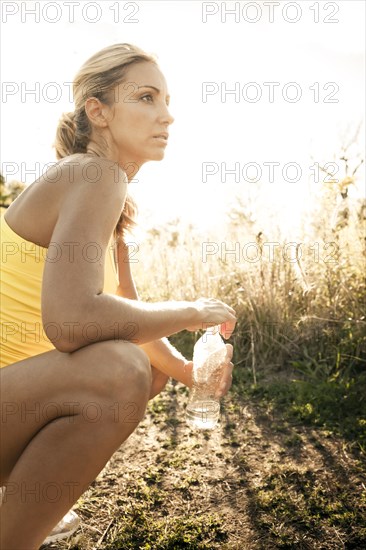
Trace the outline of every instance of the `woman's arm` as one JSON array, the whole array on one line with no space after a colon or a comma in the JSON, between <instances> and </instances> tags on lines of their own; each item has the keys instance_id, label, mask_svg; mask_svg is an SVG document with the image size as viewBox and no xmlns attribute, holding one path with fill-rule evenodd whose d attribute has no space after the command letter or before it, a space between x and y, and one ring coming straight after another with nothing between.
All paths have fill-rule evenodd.
<instances>
[{"instance_id":1,"label":"woman's arm","mask_svg":"<svg viewBox=\"0 0 366 550\"><path fill-rule=\"evenodd\" d=\"M105 256L109 241L123 208L127 190L127 177L121 169L116 175L116 163L102 159L91 158L82 160L73 172L73 181L67 183L67 190L58 215L51 241L53 245L50 258L46 258L42 286L42 317L45 333L59 351L71 352L95 342L114 339L125 340L141 345L175 333L185 329L196 330L208 323L215 324L224 323L228 334L234 330L236 320L234 309L217 300L203 299L192 302L180 301L174 302L146 303L103 293ZM55 246L57 251L57 260L55 260Z\"/></svg>"}]
</instances>

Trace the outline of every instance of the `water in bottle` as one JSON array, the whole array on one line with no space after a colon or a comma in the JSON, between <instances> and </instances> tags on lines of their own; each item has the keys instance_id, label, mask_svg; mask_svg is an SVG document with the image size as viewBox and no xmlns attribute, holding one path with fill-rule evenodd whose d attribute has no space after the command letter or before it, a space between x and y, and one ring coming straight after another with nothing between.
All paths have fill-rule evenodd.
<instances>
[{"instance_id":1,"label":"water in bottle","mask_svg":"<svg viewBox=\"0 0 366 550\"><path fill-rule=\"evenodd\" d=\"M227 348L219 333L219 326L208 328L201 338L197 341L194 347L193 360L193 386L191 390L189 401L186 410L186 421L192 427L202 429L211 429L215 427L220 417L220 399L215 395L222 373L222 366L227 354Z\"/></svg>"}]
</instances>

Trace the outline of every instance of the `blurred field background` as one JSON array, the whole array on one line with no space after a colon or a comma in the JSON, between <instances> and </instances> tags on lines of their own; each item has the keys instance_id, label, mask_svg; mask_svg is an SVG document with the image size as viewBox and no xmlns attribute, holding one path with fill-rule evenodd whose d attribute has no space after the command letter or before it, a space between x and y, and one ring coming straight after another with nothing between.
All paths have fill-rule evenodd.
<instances>
[{"instance_id":1,"label":"blurred field background","mask_svg":"<svg viewBox=\"0 0 366 550\"><path fill-rule=\"evenodd\" d=\"M261 218L266 212L258 212L254 201L247 202L238 194L225 220L205 233L178 218L162 226L152 226L143 242L131 248L132 266L142 301L194 300L202 296L219 298L234 307L238 315L237 328L230 341L234 346L234 386L239 393L242 388L268 393L272 400L284 400L291 411L304 421L332 426L336 430L347 434L365 453L366 449L366 407L364 397L366 389L365 243L366 235L366 199L361 196L352 197L352 187L356 184L359 170L363 163L363 158L349 158L346 148L339 155L344 177L333 181L324 171L324 181L319 183L317 192L301 223L302 233L295 241L281 236L280 220L273 220L272 230L262 229ZM184 331L170 339L190 359L196 335Z\"/></svg>"}]
</instances>

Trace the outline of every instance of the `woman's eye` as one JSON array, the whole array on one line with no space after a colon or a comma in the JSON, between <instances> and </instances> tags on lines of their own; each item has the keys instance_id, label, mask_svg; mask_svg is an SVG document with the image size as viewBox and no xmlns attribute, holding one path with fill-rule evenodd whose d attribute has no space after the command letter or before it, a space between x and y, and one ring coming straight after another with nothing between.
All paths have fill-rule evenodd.
<instances>
[{"instance_id":1,"label":"woman's eye","mask_svg":"<svg viewBox=\"0 0 366 550\"><path fill-rule=\"evenodd\" d=\"M151 100L153 99L153 98L151 94L147 94L143 96L142 95L141 99L146 100L148 97L150 101Z\"/></svg>"}]
</instances>

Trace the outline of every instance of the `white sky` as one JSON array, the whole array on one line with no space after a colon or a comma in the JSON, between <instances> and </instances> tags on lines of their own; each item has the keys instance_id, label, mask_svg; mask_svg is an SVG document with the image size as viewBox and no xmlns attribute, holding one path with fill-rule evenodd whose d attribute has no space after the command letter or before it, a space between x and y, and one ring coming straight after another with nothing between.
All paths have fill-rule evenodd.
<instances>
[{"instance_id":1,"label":"white sky","mask_svg":"<svg viewBox=\"0 0 366 550\"><path fill-rule=\"evenodd\" d=\"M362 0L275 2L274 22L269 22L270 14L268 2L226 2L226 9L238 9L239 22L230 14L223 23L225 3L221 2L180 1L90 2L74 2L74 22L70 22L70 2L1 2L2 129L1 166L8 180L19 179L30 183L36 178L26 170L38 169L38 175L46 163L56 161L51 145L61 112L73 110L68 86L81 64L99 49L116 42L129 42L157 55L171 94L171 111L175 118L164 160L146 164L130 187L140 206L141 216L157 223L180 217L201 227L217 226L227 204L235 201L236 194L255 197L255 207L261 212L266 207L286 229L296 227L300 210L308 205L311 157L318 163L334 161L334 154L338 153L342 134L363 123L355 153L363 151L365 88L364 50L365 36L365 4ZM245 181L242 172L238 183L231 174L222 182L221 162L230 170L238 162L241 171L250 163L258 163L262 170L261 184ZM280 171L288 162L300 165L303 174L299 182L284 182ZM295 82L302 95L298 102L284 101L282 91L289 82ZM248 101L256 90L244 86L255 81L263 97L255 103ZM218 172L203 181L202 163L210 163ZM203 101L202 88L205 81L219 92ZM233 93L221 100L220 91L235 88L235 82L241 93L236 103ZM269 171L264 162L279 162L273 182L268 182ZM274 102L269 101L269 88L263 82L280 82L274 90ZM319 102L314 102L315 82L319 89ZM29 12L32 8L39 12L39 21ZM204 21L202 13L217 10ZM37 96L25 92L38 86ZM363 177L359 182L358 194L363 193ZM288 87L288 97L292 97L296 89ZM333 103L323 101L328 96L339 101ZM254 20L256 11L260 20L250 23L244 18ZM291 23L284 19L294 19L297 13L299 21ZM325 17L340 21L326 24ZM52 102L58 89L60 98ZM315 23L317 9L320 21Z\"/></svg>"}]
</instances>

